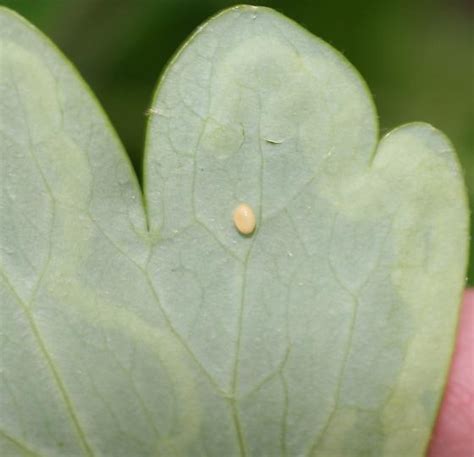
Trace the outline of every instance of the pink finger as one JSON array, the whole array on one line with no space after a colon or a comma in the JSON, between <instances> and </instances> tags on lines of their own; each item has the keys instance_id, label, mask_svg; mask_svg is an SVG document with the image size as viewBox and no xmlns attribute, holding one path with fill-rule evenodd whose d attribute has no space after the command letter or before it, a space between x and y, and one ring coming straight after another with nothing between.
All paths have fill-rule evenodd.
<instances>
[{"instance_id":1,"label":"pink finger","mask_svg":"<svg viewBox=\"0 0 474 457\"><path fill-rule=\"evenodd\" d=\"M455 351L452 364L447 387L428 453L428 457L474 457L474 451L474 289L469 289L465 294Z\"/></svg>"}]
</instances>

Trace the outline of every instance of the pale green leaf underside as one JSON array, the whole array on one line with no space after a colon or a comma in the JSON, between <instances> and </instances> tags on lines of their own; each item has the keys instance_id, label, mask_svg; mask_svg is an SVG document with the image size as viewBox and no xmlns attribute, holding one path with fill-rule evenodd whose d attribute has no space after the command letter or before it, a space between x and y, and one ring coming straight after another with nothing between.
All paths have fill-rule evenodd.
<instances>
[{"instance_id":1,"label":"pale green leaf underside","mask_svg":"<svg viewBox=\"0 0 474 457\"><path fill-rule=\"evenodd\" d=\"M169 65L153 100L145 153L144 197L121 144L94 99L71 66L44 36L9 10L0 9L1 297L1 342L0 453L7 456L125 456L267 456L421 456L427 444L444 383L452 347L467 254L467 207L461 172L450 142L431 126L419 123L401 126L378 142L375 108L360 76L337 51L279 14L266 8L238 7L222 12L198 30ZM232 211L239 202L249 203L257 214L257 230L252 237L241 237L232 225Z\"/></svg>"}]
</instances>

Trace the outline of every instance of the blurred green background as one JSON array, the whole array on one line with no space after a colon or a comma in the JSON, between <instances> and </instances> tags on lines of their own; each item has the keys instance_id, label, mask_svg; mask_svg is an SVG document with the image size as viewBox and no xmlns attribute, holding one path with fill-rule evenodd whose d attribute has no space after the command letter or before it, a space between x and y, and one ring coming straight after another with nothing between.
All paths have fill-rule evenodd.
<instances>
[{"instance_id":1,"label":"blurred green background","mask_svg":"<svg viewBox=\"0 0 474 457\"><path fill-rule=\"evenodd\" d=\"M427 121L447 133L458 151L465 171L472 211L474 207L474 10L472 0L363 0L357 1L276 0L257 3L275 8L290 17L343 52L365 78L375 98L380 118L381 134L399 124L417 120ZM236 3L222 0L8 0L1 3L18 11L52 38L79 70L104 106L124 143L140 175L145 122L144 113L147 108L158 76L171 55L196 26L219 10ZM471 261L468 282L474 286L474 246L471 246Z\"/></svg>"}]
</instances>

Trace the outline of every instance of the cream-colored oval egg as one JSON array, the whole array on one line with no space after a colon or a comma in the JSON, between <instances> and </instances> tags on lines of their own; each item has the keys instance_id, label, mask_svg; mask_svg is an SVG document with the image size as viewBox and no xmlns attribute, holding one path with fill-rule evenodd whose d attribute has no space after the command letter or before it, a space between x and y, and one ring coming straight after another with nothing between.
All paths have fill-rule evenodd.
<instances>
[{"instance_id":1,"label":"cream-colored oval egg","mask_svg":"<svg viewBox=\"0 0 474 457\"><path fill-rule=\"evenodd\" d=\"M256 218L254 213L252 209L248 204L242 203L237 206L234 211L233 216L234 225L241 234L247 235L251 234L255 230L256 224Z\"/></svg>"}]
</instances>

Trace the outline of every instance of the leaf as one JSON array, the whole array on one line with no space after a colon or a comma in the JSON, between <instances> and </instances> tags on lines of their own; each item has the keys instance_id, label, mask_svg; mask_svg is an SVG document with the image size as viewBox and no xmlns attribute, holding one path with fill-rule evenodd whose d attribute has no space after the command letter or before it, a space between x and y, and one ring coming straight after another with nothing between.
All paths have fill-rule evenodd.
<instances>
[{"instance_id":1,"label":"leaf","mask_svg":"<svg viewBox=\"0 0 474 457\"><path fill-rule=\"evenodd\" d=\"M339 53L279 14L266 8L240 6L224 11L199 28L170 63L154 95L146 142L143 196L128 159L109 122L74 69L43 35L11 11L0 9L1 184L1 250L2 372L0 438L2 455L25 456L421 456L427 445L448 369L466 265L468 226L466 197L461 171L451 144L439 131L423 123L406 124L377 141L376 111L363 80ZM251 205L258 219L254 235L244 237L233 228L232 211L241 201Z\"/></svg>"}]
</instances>

